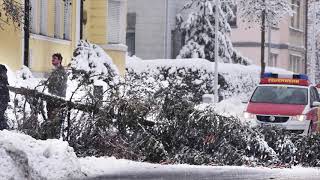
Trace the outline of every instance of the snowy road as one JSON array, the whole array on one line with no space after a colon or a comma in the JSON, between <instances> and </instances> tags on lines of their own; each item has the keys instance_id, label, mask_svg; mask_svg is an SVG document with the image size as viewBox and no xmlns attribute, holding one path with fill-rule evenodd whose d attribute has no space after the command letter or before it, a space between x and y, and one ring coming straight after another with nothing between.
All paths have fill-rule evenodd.
<instances>
[{"instance_id":1,"label":"snowy road","mask_svg":"<svg viewBox=\"0 0 320 180\"><path fill-rule=\"evenodd\" d=\"M304 168L284 169L253 168L239 167L186 167L182 168L180 167L170 166L168 167L156 167L153 169L145 170L128 171L124 170L92 178L86 178L92 180L230 180L239 179L248 180L246 179L255 180L265 180L272 179L283 180L287 179L294 180L320 180L320 169L308 169Z\"/></svg>"}]
</instances>

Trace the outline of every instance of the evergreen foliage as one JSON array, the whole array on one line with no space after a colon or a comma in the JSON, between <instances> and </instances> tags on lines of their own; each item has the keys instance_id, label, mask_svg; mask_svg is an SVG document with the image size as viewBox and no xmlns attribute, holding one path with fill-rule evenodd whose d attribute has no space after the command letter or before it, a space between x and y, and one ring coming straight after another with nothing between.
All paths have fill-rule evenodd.
<instances>
[{"instance_id":1,"label":"evergreen foliage","mask_svg":"<svg viewBox=\"0 0 320 180\"><path fill-rule=\"evenodd\" d=\"M228 21L234 16L232 10L233 6L235 6L234 2L230 1L223 1L219 7L219 26L218 35L215 34L215 11L216 1L210 0L190 0L184 7L181 12L190 12L186 19L180 14L177 15L176 22L177 28L181 31L183 35L185 40L185 44L182 48L178 57L176 58L201 58L206 59L210 61L215 61L214 53L215 45L215 38L218 37L219 47L219 56L222 62L234 63L238 63L247 65L249 62L246 58L242 57L238 52L234 50L230 39L228 35L231 31Z\"/></svg>"}]
</instances>

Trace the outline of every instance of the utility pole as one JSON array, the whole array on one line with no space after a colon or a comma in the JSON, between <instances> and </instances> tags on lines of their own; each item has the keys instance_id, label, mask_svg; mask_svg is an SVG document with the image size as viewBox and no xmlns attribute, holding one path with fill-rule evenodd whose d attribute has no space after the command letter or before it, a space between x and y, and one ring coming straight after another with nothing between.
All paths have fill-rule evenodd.
<instances>
[{"instance_id":1,"label":"utility pole","mask_svg":"<svg viewBox=\"0 0 320 180\"><path fill-rule=\"evenodd\" d=\"M219 29L218 31L219 25L219 12L220 0L216 0L215 11L215 49L214 51L215 55L214 72L214 103L218 103L219 102L218 87L218 63L219 53L218 55L219 47L218 35Z\"/></svg>"},{"instance_id":2,"label":"utility pole","mask_svg":"<svg viewBox=\"0 0 320 180\"><path fill-rule=\"evenodd\" d=\"M261 30L261 78L262 76L265 72L265 21L266 15L266 11L265 8L262 12ZM265 0L263 0L263 4L265 4Z\"/></svg>"},{"instance_id":3,"label":"utility pole","mask_svg":"<svg viewBox=\"0 0 320 180\"><path fill-rule=\"evenodd\" d=\"M83 1L85 0L80 0L80 23L79 21L80 25L80 33L79 31L80 35L80 40L84 39L83 38L83 18L84 14L83 9L84 11L83 5L84 7Z\"/></svg>"},{"instance_id":4,"label":"utility pole","mask_svg":"<svg viewBox=\"0 0 320 180\"><path fill-rule=\"evenodd\" d=\"M308 44L308 29L309 31L308 26L309 21L308 17L309 5L309 0L306 0L306 2L305 9L306 7L305 16L305 60L304 64L305 68L304 66L305 74L309 73L308 72L308 47L309 49Z\"/></svg>"},{"instance_id":5,"label":"utility pole","mask_svg":"<svg viewBox=\"0 0 320 180\"><path fill-rule=\"evenodd\" d=\"M29 65L29 47L30 29L30 0L25 0L24 9L24 57L23 64L28 67Z\"/></svg>"},{"instance_id":6,"label":"utility pole","mask_svg":"<svg viewBox=\"0 0 320 180\"><path fill-rule=\"evenodd\" d=\"M268 62L271 62L272 58L271 60L271 23L269 23L268 28ZM273 66L276 66L274 63Z\"/></svg>"}]
</instances>

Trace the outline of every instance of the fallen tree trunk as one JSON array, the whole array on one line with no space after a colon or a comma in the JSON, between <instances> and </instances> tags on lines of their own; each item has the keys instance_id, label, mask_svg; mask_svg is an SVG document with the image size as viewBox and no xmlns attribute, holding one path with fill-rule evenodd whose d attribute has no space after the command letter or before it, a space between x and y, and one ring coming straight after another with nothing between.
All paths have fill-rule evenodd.
<instances>
[{"instance_id":1,"label":"fallen tree trunk","mask_svg":"<svg viewBox=\"0 0 320 180\"><path fill-rule=\"evenodd\" d=\"M9 86L9 90L17 94L23 95L27 97L31 96L35 98L39 98L44 101L55 102L55 104L60 105L60 107L67 107L72 109L76 109L87 112L91 113L93 112L98 113L100 109L92 105L87 105L79 103L72 102L60 97L47 94L38 91L34 89L29 89L21 87L22 88L20 88Z\"/></svg>"},{"instance_id":2,"label":"fallen tree trunk","mask_svg":"<svg viewBox=\"0 0 320 180\"><path fill-rule=\"evenodd\" d=\"M85 104L77 103L70 101L60 97L47 94L38 91L34 89L30 89L22 87L20 88L9 86L8 85L9 90L17 94L23 95L27 97L30 97L39 98L44 101L51 102L55 102L56 105L60 105L61 108L67 107L69 109L77 109L85 112L92 113L98 113L103 110L99 108L98 104L96 105ZM139 123L146 126L152 126L156 123L155 122L144 120L138 120Z\"/></svg>"}]
</instances>

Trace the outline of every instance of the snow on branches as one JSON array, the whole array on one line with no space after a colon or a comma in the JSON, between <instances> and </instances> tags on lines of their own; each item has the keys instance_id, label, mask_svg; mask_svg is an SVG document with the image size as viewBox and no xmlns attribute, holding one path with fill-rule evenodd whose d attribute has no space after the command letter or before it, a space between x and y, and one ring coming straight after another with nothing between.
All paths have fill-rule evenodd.
<instances>
[{"instance_id":1,"label":"snow on branches","mask_svg":"<svg viewBox=\"0 0 320 180\"><path fill-rule=\"evenodd\" d=\"M76 78L83 77L81 78L87 77L89 83L95 83L100 80L107 82L113 81L119 79L119 71L113 63L111 57L100 47L98 45L92 44L86 41L81 40L78 45L74 53L74 56L71 61L70 64L75 79Z\"/></svg>"},{"instance_id":2,"label":"snow on branches","mask_svg":"<svg viewBox=\"0 0 320 180\"><path fill-rule=\"evenodd\" d=\"M263 10L265 10L266 16L265 21L267 25L276 26L278 25L280 21L284 16L288 15L292 16L294 12L293 11L291 7L291 1L285 0L238 0L239 14L243 21L249 23L249 24L254 23L261 24L262 20L262 16Z\"/></svg>"},{"instance_id":3,"label":"snow on branches","mask_svg":"<svg viewBox=\"0 0 320 180\"><path fill-rule=\"evenodd\" d=\"M190 0L184 7L182 10L182 13L188 13L187 17L180 14L176 16L177 27L182 33L185 40L185 44L177 58L203 58L213 62L215 59L214 55L215 43L215 36L216 38L215 29L215 11L216 1L210 0ZM233 15L232 7L235 5L232 0L227 2L222 2L219 6L219 22L218 36L217 34L219 45L219 61L231 63L232 62L236 63L234 59L237 59L237 62L241 62L244 64L249 64L242 56L240 61L239 56L234 50L230 39L228 35L231 31L228 21L235 16Z\"/></svg>"}]
</instances>

